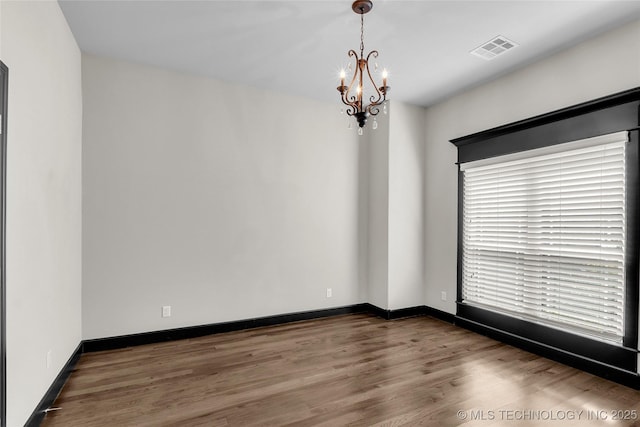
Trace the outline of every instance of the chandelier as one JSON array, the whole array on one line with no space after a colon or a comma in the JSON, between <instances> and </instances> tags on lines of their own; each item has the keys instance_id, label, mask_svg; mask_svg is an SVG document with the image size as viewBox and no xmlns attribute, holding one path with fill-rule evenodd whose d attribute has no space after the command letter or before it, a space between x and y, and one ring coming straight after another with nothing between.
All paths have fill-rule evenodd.
<instances>
[{"instance_id":1,"label":"chandelier","mask_svg":"<svg viewBox=\"0 0 640 427\"><path fill-rule=\"evenodd\" d=\"M364 15L372 9L373 5L372 0L355 0L352 5L353 11L360 15L361 24L360 55L353 49L348 51L348 56L355 59L355 68L347 86L345 83L346 73L343 68L340 72L340 86L336 87L340 93L342 102L347 106L346 113L350 116L354 116L359 124L358 133L362 136L362 130L370 116L376 116L380 111L378 107L384 103L390 87L386 85L388 74L386 68L382 73L382 85L378 87L373 78L369 66L369 59L378 57L378 53L375 49L364 56ZM368 103L366 105L365 84L373 86L373 91L368 98ZM374 64L374 71L377 71L377 64ZM349 63L348 71L352 70ZM382 108L386 111L386 106ZM374 130L376 125L374 120Z\"/></svg>"}]
</instances>

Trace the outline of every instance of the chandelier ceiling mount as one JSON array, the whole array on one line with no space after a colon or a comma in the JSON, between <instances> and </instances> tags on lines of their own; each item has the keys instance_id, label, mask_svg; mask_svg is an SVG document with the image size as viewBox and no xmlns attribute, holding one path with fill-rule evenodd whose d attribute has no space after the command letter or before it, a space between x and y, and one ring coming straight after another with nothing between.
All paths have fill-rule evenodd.
<instances>
[{"instance_id":1,"label":"chandelier ceiling mount","mask_svg":"<svg viewBox=\"0 0 640 427\"><path fill-rule=\"evenodd\" d=\"M360 14L365 14L372 10L373 4L371 0L355 0L352 5L352 8L355 13Z\"/></svg>"}]
</instances>

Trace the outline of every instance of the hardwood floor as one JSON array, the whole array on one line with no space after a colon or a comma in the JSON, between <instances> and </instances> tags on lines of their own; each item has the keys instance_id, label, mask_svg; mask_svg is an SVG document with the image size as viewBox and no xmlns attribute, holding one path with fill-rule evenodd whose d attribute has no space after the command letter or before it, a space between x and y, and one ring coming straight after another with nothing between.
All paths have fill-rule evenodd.
<instances>
[{"instance_id":1,"label":"hardwood floor","mask_svg":"<svg viewBox=\"0 0 640 427\"><path fill-rule=\"evenodd\" d=\"M418 317L389 321L365 314L355 314L104 352L84 354L54 405L63 409L46 415L43 426L247 426L255 425L326 426L352 425L505 426L592 426L640 425L640 392L534 355L429 317Z\"/></svg>"}]
</instances>

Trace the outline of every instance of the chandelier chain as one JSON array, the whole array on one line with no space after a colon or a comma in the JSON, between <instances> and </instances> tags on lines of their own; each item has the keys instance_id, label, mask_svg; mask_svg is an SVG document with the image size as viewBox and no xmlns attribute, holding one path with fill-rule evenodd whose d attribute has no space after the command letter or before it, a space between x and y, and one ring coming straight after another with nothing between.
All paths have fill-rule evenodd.
<instances>
[{"instance_id":1,"label":"chandelier chain","mask_svg":"<svg viewBox=\"0 0 640 427\"><path fill-rule=\"evenodd\" d=\"M361 18L361 44L360 42L361 57L363 57L364 49L364 14L360 14Z\"/></svg>"}]
</instances>

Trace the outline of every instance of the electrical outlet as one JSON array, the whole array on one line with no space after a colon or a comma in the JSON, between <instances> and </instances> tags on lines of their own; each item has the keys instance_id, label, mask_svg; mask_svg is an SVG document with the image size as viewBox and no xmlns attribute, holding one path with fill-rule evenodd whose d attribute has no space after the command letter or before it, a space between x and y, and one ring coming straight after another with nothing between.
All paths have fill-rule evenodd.
<instances>
[{"instance_id":1,"label":"electrical outlet","mask_svg":"<svg viewBox=\"0 0 640 427\"><path fill-rule=\"evenodd\" d=\"M327 288L326 291L326 296L327 298L331 298L332 296L332 288Z\"/></svg>"},{"instance_id":2,"label":"electrical outlet","mask_svg":"<svg viewBox=\"0 0 640 427\"><path fill-rule=\"evenodd\" d=\"M441 300L443 301L447 301L447 293L444 291L442 291L441 294Z\"/></svg>"},{"instance_id":3,"label":"electrical outlet","mask_svg":"<svg viewBox=\"0 0 640 427\"><path fill-rule=\"evenodd\" d=\"M163 318L167 317L171 317L171 306L162 306L162 316Z\"/></svg>"},{"instance_id":4,"label":"electrical outlet","mask_svg":"<svg viewBox=\"0 0 640 427\"><path fill-rule=\"evenodd\" d=\"M47 351L46 356L46 367L48 370L51 366L52 362L52 351L51 349Z\"/></svg>"}]
</instances>

